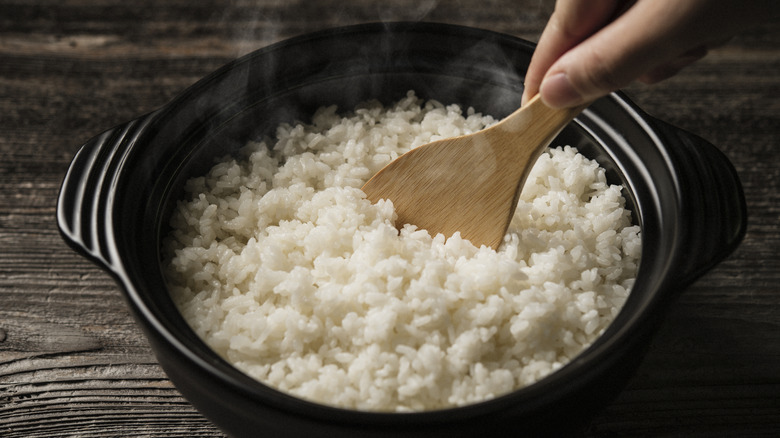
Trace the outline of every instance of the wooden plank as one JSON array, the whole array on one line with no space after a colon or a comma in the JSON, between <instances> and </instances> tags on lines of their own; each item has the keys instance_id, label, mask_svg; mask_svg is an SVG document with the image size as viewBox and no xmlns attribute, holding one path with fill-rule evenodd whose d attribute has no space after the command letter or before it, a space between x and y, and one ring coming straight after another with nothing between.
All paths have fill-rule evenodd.
<instances>
[{"instance_id":1,"label":"wooden plank","mask_svg":"<svg viewBox=\"0 0 780 438\"><path fill-rule=\"evenodd\" d=\"M497 30L536 40L554 2L495 0L487 2L396 2L209 0L202 2L179 0L124 2L109 0L0 0L0 189L0 437L222 436L221 432L198 413L172 385L158 365L112 278L65 246L56 229L54 209L59 184L76 149L93 135L159 107L196 80L235 57L287 37L340 24L407 19L451 22ZM777 158L780 114L780 23L771 23L740 36L673 79L652 87L637 85L626 90L642 108L664 120L700 135L725 151L738 170L746 191L750 220L746 240L732 256L683 293L672 306L635 377L613 403L593 421L585 436L772 436L780 433L780 196L780 162Z\"/></svg>"}]
</instances>

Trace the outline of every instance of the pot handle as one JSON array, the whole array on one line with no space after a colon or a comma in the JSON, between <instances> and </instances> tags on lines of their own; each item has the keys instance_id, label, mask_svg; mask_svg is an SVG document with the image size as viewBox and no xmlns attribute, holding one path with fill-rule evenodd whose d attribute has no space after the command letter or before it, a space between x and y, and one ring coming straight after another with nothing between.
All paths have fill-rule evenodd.
<instances>
[{"instance_id":1,"label":"pot handle","mask_svg":"<svg viewBox=\"0 0 780 438\"><path fill-rule=\"evenodd\" d=\"M113 249L113 219L114 191L120 171L130 152L138 136L152 119L153 113L108 130L86 142L79 150L71 162L61 185L57 206L57 222L60 233L65 241L75 250L94 262L115 273L119 272L116 255Z\"/></svg>"},{"instance_id":2,"label":"pot handle","mask_svg":"<svg viewBox=\"0 0 780 438\"><path fill-rule=\"evenodd\" d=\"M678 171L681 201L681 246L678 252L680 256L677 265L678 280L683 287L690 284L733 252L744 238L747 226L747 210L745 197L738 174L726 155L709 142L696 135L657 119L653 119L655 130L667 140L669 155Z\"/></svg>"}]
</instances>

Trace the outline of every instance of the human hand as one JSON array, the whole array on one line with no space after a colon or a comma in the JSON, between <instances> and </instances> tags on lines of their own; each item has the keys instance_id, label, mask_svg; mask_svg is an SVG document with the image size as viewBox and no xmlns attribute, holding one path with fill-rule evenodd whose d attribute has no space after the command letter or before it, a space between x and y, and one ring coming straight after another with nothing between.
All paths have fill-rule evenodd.
<instances>
[{"instance_id":1,"label":"human hand","mask_svg":"<svg viewBox=\"0 0 780 438\"><path fill-rule=\"evenodd\" d=\"M553 14L541 36L526 75L523 104L539 92L545 104L554 107L571 107L594 100L638 80L649 84L661 81L674 75L686 66L705 56L709 50L724 43L737 33L758 22L780 15L780 1L774 0L557 0Z\"/></svg>"}]
</instances>

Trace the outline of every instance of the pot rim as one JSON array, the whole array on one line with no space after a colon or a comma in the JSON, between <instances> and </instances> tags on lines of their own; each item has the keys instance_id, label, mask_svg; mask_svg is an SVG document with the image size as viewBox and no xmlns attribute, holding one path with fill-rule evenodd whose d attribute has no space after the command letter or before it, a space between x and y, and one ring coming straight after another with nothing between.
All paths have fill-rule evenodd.
<instances>
[{"instance_id":1,"label":"pot rim","mask_svg":"<svg viewBox=\"0 0 780 438\"><path fill-rule=\"evenodd\" d=\"M561 392L574 393L589 380L583 376L598 373L592 364L607 364L615 346L633 338L632 345L643 337L636 334L640 330L648 309L638 312L629 322L616 326L613 321L602 335L591 345L582 350L575 358L547 376L534 383L490 399L462 406L455 406L431 410L412 412L363 411L322 404L288 394L264 383L250 378L225 361L225 363L239 374L226 373L222 363L218 366L202 358L168 329L144 303L146 299L143 294L134 290L131 295L146 319L154 322L155 329L180 351L209 372L254 399L261 400L270 398L267 403L281 409L293 410L297 413L319 418L349 417L349 421L397 421L398 416L411 417L424 422L444 421L454 414L460 417L476 417L507 405L514 405L521 401L530 408L547 404L548 394L555 394L554 398L560 397ZM330 38L340 34L357 34L384 31L389 32L432 31L456 34L465 31L477 32L533 49L533 44L520 38L490 30L441 23L395 22L391 23L367 23L321 30L280 41L247 54L230 62L202 79L164 106L169 109L184 101L192 94L196 95L208 89L212 79L266 54L322 38ZM650 133L658 144L663 145L645 119L645 114L621 92L614 92L605 98L613 101L622 106L626 114ZM567 383L561 388L561 382ZM604 335L616 331L609 336Z\"/></svg>"}]
</instances>

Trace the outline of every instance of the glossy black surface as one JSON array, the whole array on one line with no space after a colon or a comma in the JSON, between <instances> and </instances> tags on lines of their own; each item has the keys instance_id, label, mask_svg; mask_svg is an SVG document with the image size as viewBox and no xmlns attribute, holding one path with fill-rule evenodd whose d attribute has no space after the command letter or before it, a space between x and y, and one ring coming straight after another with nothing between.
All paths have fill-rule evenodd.
<instances>
[{"instance_id":1,"label":"glossy black surface","mask_svg":"<svg viewBox=\"0 0 780 438\"><path fill-rule=\"evenodd\" d=\"M731 252L744 236L746 222L745 201L738 178L728 160L713 146L692 135L647 116L618 93L599 100L563 131L556 143L572 145L607 168L612 182L625 184L627 198L643 233L643 255L636 285L622 312L602 337L574 361L539 383L495 400L457 409L413 414L385 414L348 411L308 403L267 388L232 368L208 349L186 325L168 297L161 273L158 248L173 204L180 197L183 180L207 171L215 158L235 151L249 139L262 137L281 121L306 120L317 106L336 104L345 110L366 99L397 100L412 88L421 96L468 106L500 118L519 106L523 76L534 45L516 38L481 30L440 24L371 24L331 30L296 38L247 55L202 80L160 110L108 131L88 142L75 158L63 184L58 207L58 223L66 241L112 273L126 293L130 305L153 346L158 359L179 390L210 419L232 435L305 436L455 436L506 432L547 432L553 435L577 427L612 397L631 374L656 324L675 294Z\"/></svg>"}]
</instances>

